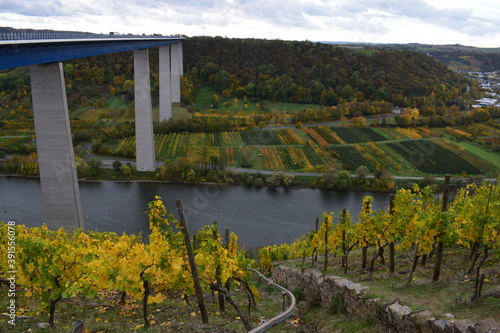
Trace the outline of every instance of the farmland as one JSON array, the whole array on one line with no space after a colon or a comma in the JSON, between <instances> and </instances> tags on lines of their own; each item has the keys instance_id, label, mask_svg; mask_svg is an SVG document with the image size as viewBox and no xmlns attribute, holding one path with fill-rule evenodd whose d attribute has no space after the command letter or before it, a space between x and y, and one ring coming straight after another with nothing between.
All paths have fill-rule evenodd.
<instances>
[{"instance_id":1,"label":"farmland","mask_svg":"<svg viewBox=\"0 0 500 333\"><path fill-rule=\"evenodd\" d=\"M472 133L467 132L467 128L443 128L438 130L426 128L384 128L333 126L313 126L297 128L284 128L198 133L179 132L155 135L155 147L158 160L173 160L183 157L194 163L206 163L215 157L230 167L247 167L267 170L305 172L324 172L331 168L348 170L352 173L361 166L365 166L372 172L379 170L389 170L395 175L416 175L469 174L473 175L482 174L494 176L499 172L499 165L488 161L491 156L499 157L497 153L489 153L477 145L467 144L470 149L464 149L465 143L456 142L457 137L467 138L481 133L496 136L500 135L500 130L493 124L483 124ZM123 138L115 150L115 154L124 157L132 157L135 148L134 137ZM250 150L253 154L251 160L244 157Z\"/></svg>"},{"instance_id":2,"label":"farmland","mask_svg":"<svg viewBox=\"0 0 500 333\"><path fill-rule=\"evenodd\" d=\"M419 170L425 173L434 174L443 174L447 173L452 174L459 174L464 172L470 174L480 174L481 170L477 167L452 151L447 149L440 145L436 144L432 141L428 140L415 140L411 141L404 141L396 143L388 143L388 146L402 156Z\"/></svg>"},{"instance_id":3,"label":"farmland","mask_svg":"<svg viewBox=\"0 0 500 333\"><path fill-rule=\"evenodd\" d=\"M210 131L184 130L155 131L154 144L158 162L173 161L183 158L188 162L200 165L210 165L214 159L229 167L241 167L258 170L324 173L330 169L340 170L345 169L353 173L361 166L367 167L372 173L378 170L387 170L396 176L415 176L455 174L483 175L496 178L500 170L500 121L491 120L486 122L457 126L429 127L425 126L398 128L394 121L389 120L388 126L354 126L347 121L291 126L290 120L298 106L292 103L253 102L242 99L227 99L221 101L227 108L215 109L208 106L190 110L182 108L174 108L174 119L187 120L197 119L214 125ZM89 133L96 124L101 127L101 148L93 146L95 154L117 158L134 159L136 150L133 123L133 109L117 104L100 108L94 107L79 108L71 113L71 124L75 138L79 138L83 143L91 141L85 133ZM0 149L10 154L30 152L34 150L18 148L30 144L34 130L32 120L28 117L17 119L2 111L2 115L9 118L3 121L2 133L4 137L0 141ZM197 105L206 104L210 101L211 91L206 91L206 101L196 100ZM217 123L236 124L228 125L227 129L217 130ZM158 111L156 106L152 111L156 119ZM262 124L258 125L257 118L262 120ZM274 127L265 129L271 123Z\"/></svg>"}]
</instances>

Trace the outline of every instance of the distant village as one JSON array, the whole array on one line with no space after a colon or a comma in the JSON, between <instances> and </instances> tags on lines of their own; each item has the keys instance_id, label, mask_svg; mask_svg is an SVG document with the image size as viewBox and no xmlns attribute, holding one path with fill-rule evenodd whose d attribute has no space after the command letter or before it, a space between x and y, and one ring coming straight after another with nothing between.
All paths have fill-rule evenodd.
<instances>
[{"instance_id":1,"label":"distant village","mask_svg":"<svg viewBox=\"0 0 500 333\"><path fill-rule=\"evenodd\" d=\"M469 76L479 81L483 90L485 91L485 97L475 101L475 105L471 105L476 108L479 107L493 106L500 107L499 97L500 89L500 71L495 71L493 72L469 72Z\"/></svg>"}]
</instances>

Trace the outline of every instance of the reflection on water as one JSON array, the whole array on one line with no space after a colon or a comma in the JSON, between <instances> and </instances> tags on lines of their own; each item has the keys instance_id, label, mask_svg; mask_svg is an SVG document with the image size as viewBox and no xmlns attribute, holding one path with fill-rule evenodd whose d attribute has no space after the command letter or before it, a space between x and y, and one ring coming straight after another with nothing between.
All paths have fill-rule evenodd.
<instances>
[{"instance_id":1,"label":"reflection on water","mask_svg":"<svg viewBox=\"0 0 500 333\"><path fill-rule=\"evenodd\" d=\"M221 230L228 229L236 234L244 245L249 247L290 242L313 229L316 217L320 217L323 212L336 212L346 207L356 219L360 211L362 199L365 195L374 196L374 210L387 207L389 195L384 193L321 190L317 189L272 189L241 186L222 186L160 183L150 182L80 182L81 197L87 228L93 230L134 233L148 232L148 225L146 213L147 203L157 195L161 196L169 212L176 216L175 199L182 199L190 229L194 233L204 225L217 221ZM43 224L43 211L39 179L12 177L0 177L0 220L12 220L30 225Z\"/></svg>"}]
</instances>

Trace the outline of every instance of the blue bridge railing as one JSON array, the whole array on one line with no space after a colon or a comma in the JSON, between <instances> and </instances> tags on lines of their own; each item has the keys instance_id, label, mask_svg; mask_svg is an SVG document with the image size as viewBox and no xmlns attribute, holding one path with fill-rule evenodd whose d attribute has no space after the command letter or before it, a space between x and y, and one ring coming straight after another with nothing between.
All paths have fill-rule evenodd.
<instances>
[{"instance_id":1,"label":"blue bridge railing","mask_svg":"<svg viewBox=\"0 0 500 333\"><path fill-rule=\"evenodd\" d=\"M0 32L0 40L32 40L55 39L68 39L91 38L153 38L177 38L180 36L142 35L123 35L116 33L104 34L100 34L77 32Z\"/></svg>"}]
</instances>

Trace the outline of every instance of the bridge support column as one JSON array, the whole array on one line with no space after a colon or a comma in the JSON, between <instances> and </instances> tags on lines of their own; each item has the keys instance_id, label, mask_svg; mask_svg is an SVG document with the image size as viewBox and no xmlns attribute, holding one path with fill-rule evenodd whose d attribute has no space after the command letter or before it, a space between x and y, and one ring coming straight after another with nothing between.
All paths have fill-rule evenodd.
<instances>
[{"instance_id":1,"label":"bridge support column","mask_svg":"<svg viewBox=\"0 0 500 333\"><path fill-rule=\"evenodd\" d=\"M138 170L148 171L152 171L156 170L156 162L154 145L153 124L150 81L149 58L148 49L134 50L134 71L135 93L135 118L136 140L136 158Z\"/></svg>"},{"instance_id":2,"label":"bridge support column","mask_svg":"<svg viewBox=\"0 0 500 333\"><path fill-rule=\"evenodd\" d=\"M177 48L179 56L178 60L179 68L179 72L180 76L182 76L184 75L183 68L183 46L182 42L176 44L179 46Z\"/></svg>"},{"instance_id":3,"label":"bridge support column","mask_svg":"<svg viewBox=\"0 0 500 333\"><path fill-rule=\"evenodd\" d=\"M49 229L57 229L61 227L70 228L85 228L84 223L71 133L62 63L50 63L30 66L31 83L34 119L41 187L45 216L45 221Z\"/></svg>"},{"instance_id":4,"label":"bridge support column","mask_svg":"<svg viewBox=\"0 0 500 333\"><path fill-rule=\"evenodd\" d=\"M173 114L172 111L171 84L171 80L170 45L159 46L159 121L167 120L171 119Z\"/></svg>"},{"instance_id":5,"label":"bridge support column","mask_svg":"<svg viewBox=\"0 0 500 333\"><path fill-rule=\"evenodd\" d=\"M172 86L171 90L172 96L172 103L177 104L181 103L181 94L180 77L183 73L182 66L183 68L182 53L182 43L171 44L171 82Z\"/></svg>"}]
</instances>

